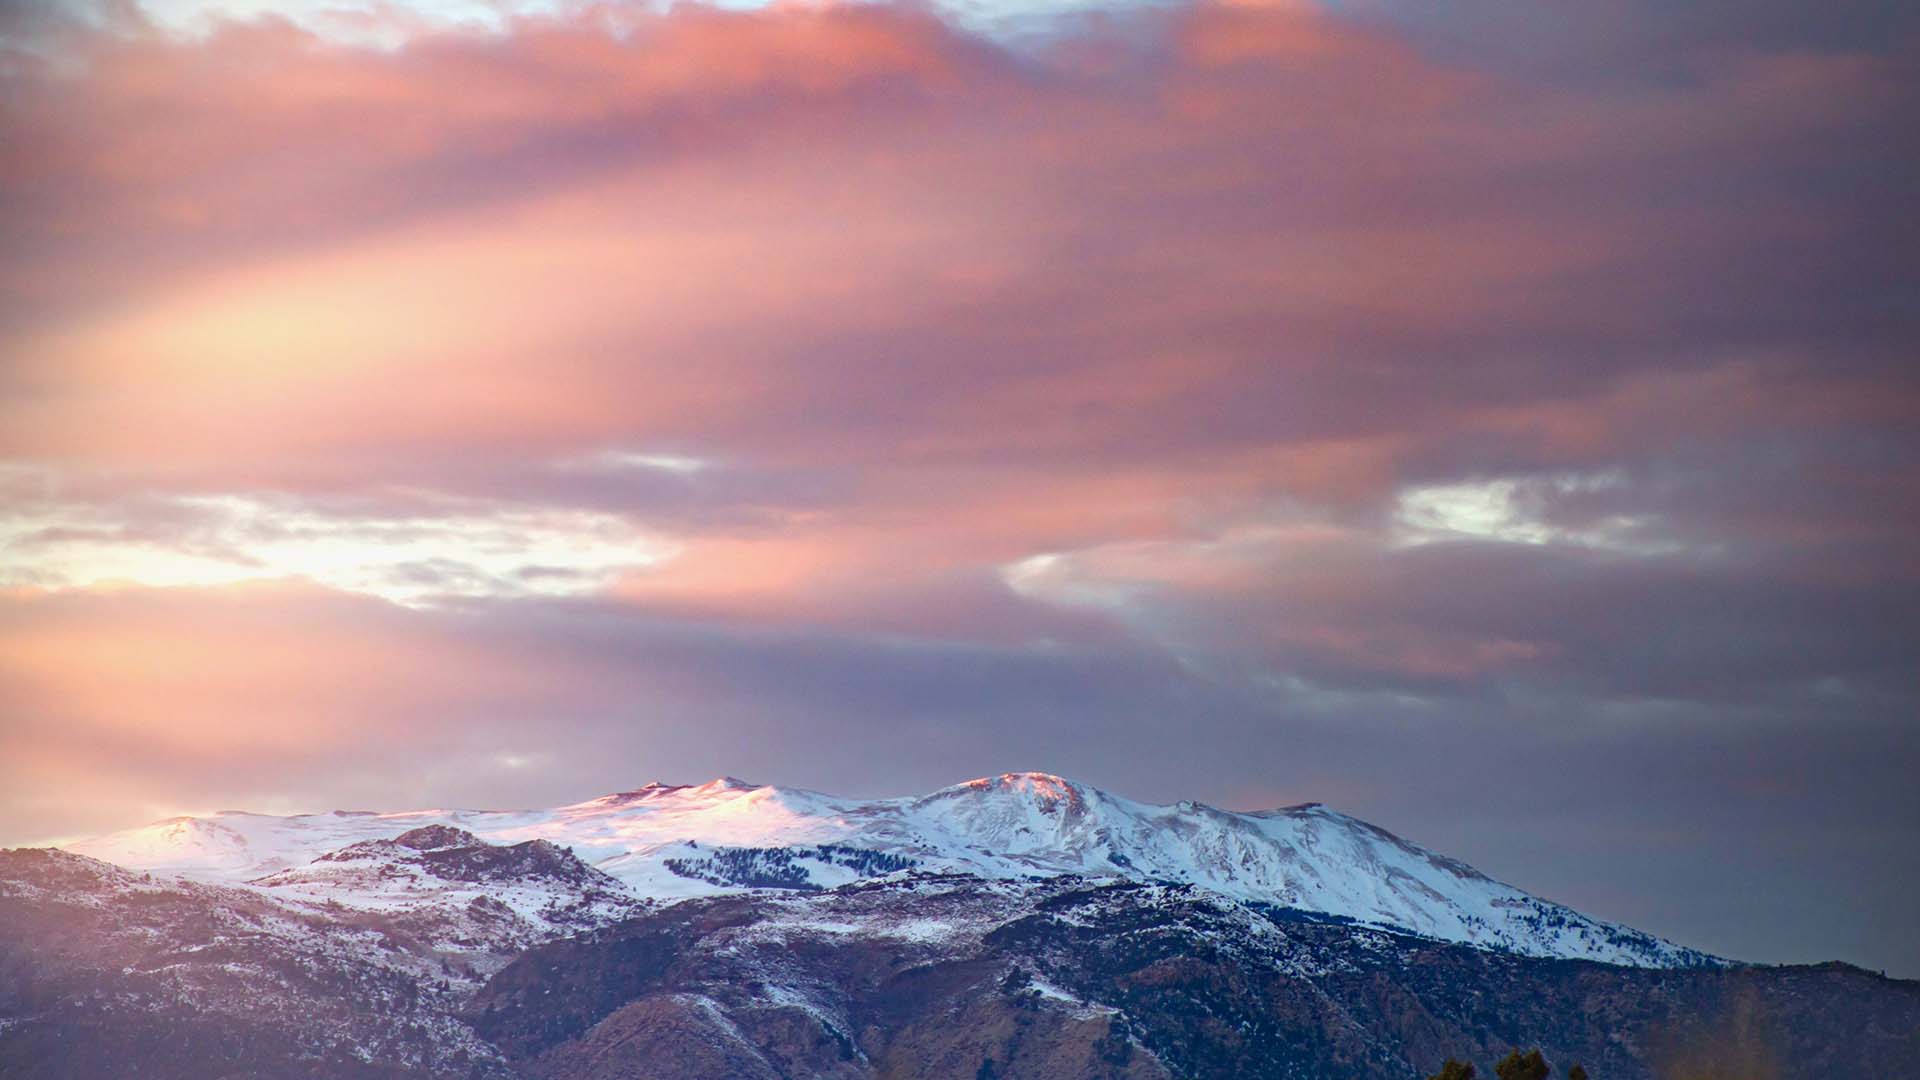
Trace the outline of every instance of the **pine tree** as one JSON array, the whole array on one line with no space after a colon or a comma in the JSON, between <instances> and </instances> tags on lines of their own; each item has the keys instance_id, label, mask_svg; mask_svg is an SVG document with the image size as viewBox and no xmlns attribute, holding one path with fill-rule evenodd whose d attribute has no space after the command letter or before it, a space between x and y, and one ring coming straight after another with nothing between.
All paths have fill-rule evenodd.
<instances>
[{"instance_id":1,"label":"pine tree","mask_svg":"<svg viewBox=\"0 0 1920 1080\"><path fill-rule=\"evenodd\" d=\"M1499 1080L1546 1080L1551 1071L1538 1048L1523 1056L1516 1048L1507 1057L1496 1064L1495 1071Z\"/></svg>"},{"instance_id":2,"label":"pine tree","mask_svg":"<svg viewBox=\"0 0 1920 1080\"><path fill-rule=\"evenodd\" d=\"M1475 1066L1469 1062L1464 1064L1449 1057L1443 1064L1439 1072L1429 1080L1474 1080L1476 1073Z\"/></svg>"},{"instance_id":3,"label":"pine tree","mask_svg":"<svg viewBox=\"0 0 1920 1080\"><path fill-rule=\"evenodd\" d=\"M1568 1072L1567 1080L1589 1080L1588 1074L1583 1065L1579 1064L1574 1064Z\"/></svg>"}]
</instances>

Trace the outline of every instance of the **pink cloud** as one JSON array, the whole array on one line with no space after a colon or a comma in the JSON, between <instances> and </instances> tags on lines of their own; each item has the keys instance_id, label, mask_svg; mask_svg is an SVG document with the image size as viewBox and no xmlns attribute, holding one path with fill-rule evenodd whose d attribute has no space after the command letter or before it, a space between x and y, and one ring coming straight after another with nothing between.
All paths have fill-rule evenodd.
<instances>
[{"instance_id":1,"label":"pink cloud","mask_svg":"<svg viewBox=\"0 0 1920 1080\"><path fill-rule=\"evenodd\" d=\"M1165 16L1162 60L1118 60L1088 73L1071 59L1012 57L921 14L867 7L534 21L501 38L425 38L394 54L325 46L282 24L232 28L203 43L102 36L83 53L85 72L14 75L5 180L25 244L1 271L14 299L10 376L6 453L211 470L238 456L267 472L318 456L416 454L463 445L555 454L591 440L704 440L764 459L856 461L873 445L930 456L1127 456L1129 445L1207 454L1222 443L1376 439L1414 423L1456 424L1455 398L1488 392L1483 374L1513 369L1502 396L1564 396L1529 367L1541 339L1609 355L1587 378L1603 382L1671 306L1618 268L1755 242L1817 238L1819 220L1722 212L1717 202L1660 209L1653 171L1701 150L1760 161L1887 94L1883 61L1758 58L1706 68L1701 86L1622 102L1442 66L1394 39L1303 10L1205 7ZM1449 379L1454 346L1474 351L1471 377ZM1549 175L1553 202L1508 178ZM1233 401L1266 404L1264 417L1234 417Z\"/></svg>"},{"instance_id":2,"label":"pink cloud","mask_svg":"<svg viewBox=\"0 0 1920 1080\"><path fill-rule=\"evenodd\" d=\"M1129 671L1255 672L1341 692L1460 694L1505 678L1599 693L1710 697L1769 680L1883 679L1897 604L1852 635L1835 626L1866 583L1911 583L1913 336L1902 245L1913 45L1870 51L1704 47L1682 58L1684 77L1582 83L1467 62L1410 33L1292 6L1202 4L1071 28L1043 47L1013 49L897 5L622 13L521 21L499 36L424 35L393 51L338 47L274 21L232 26L200 42L116 29L71 38L59 63L15 62L0 74L0 459L32 471L33 535L196 539L178 500L235 493L380 525L455 502L471 517L559 507L620 516L675 550L563 609L551 654L462 637L458 604L426 614L297 586L80 595L27 588L7 598L8 669L39 776L119 742L182 760L176 782L248 759L317 760L363 741L456 740L462 716L497 735L496 709L598 719L626 694L698 709L750 711L727 693L763 653L636 687L623 674L658 626L730 640L875 638L973 657L1007 648L1051 662L1096 653ZM1415 550L1394 547L1396 500L1410 487L1607 474L1619 485L1545 498L1548 537L1627 517L1683 559L1475 537ZM565 467L612 450L713 462L687 475ZM1051 554L1077 591L1015 590L1007 568ZM646 630L586 660L565 648L607 618ZM1701 633L1655 648L1638 636L1645 610ZM991 674L1039 697L1072 695L1012 662ZM1808 609L1832 646L1781 646Z\"/></svg>"}]
</instances>

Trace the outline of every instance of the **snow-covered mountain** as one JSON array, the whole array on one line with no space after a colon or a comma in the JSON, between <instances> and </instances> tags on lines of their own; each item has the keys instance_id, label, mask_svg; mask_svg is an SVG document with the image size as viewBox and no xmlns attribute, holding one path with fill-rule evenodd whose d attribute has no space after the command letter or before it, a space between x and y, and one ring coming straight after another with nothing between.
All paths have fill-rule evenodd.
<instances>
[{"instance_id":1,"label":"snow-covered mountain","mask_svg":"<svg viewBox=\"0 0 1920 1080\"><path fill-rule=\"evenodd\" d=\"M73 850L126 868L252 888L289 900L383 911L428 904L466 912L477 898L505 902L519 917L558 928L607 918L629 905L766 889L812 891L893 874L938 871L1000 881L1059 876L1189 884L1237 901L1531 956L1581 958L1634 966L1683 967L1714 963L1713 958L1535 897L1319 803L1239 814L1189 802L1166 806L1136 802L1048 774L1015 773L975 780L918 797L857 800L724 778L693 787L656 784L546 811L429 810L389 813L348 811L281 817L230 811L203 818L178 818L72 845Z\"/></svg>"}]
</instances>

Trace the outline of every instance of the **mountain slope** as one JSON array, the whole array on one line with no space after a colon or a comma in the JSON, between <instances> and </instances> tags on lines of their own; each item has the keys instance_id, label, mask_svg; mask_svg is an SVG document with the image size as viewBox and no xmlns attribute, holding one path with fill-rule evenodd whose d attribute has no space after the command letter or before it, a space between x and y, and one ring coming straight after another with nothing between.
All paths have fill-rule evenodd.
<instances>
[{"instance_id":1,"label":"mountain slope","mask_svg":"<svg viewBox=\"0 0 1920 1080\"><path fill-rule=\"evenodd\" d=\"M1439 939L1534 956L1582 958L1621 964L1682 967L1713 963L1713 958L1529 895L1366 823L1315 804L1249 813L1228 812L1193 802L1157 807L1045 774L1019 773L975 780L915 798L857 800L724 778L693 787L656 784L546 811L433 810L398 813L341 812L285 818L229 811L206 818L178 818L76 845L73 850L131 868L254 887L365 907L391 902L393 891L377 881L320 866L321 857L431 826L458 829L492 845L540 842L561 846L626 888L628 898L668 901L770 888L813 890L907 870L962 873L1001 881L1069 874L1143 882L1186 882L1236 900L1313 912Z\"/></svg>"},{"instance_id":2,"label":"mountain slope","mask_svg":"<svg viewBox=\"0 0 1920 1080\"><path fill-rule=\"evenodd\" d=\"M1022 881L911 871L824 891L770 890L689 900L538 945L478 972L429 929L435 910L386 913L282 901L264 891L134 873L63 851L0 851L0 1076L30 1080L136 1075L153 1080L400 1080L668 1080L711 1075L769 1080L1021 1077L1027 1080L1158 1080L1165 1077L1396 1080L1429 1073L1447 1056L1488 1064L1513 1045L1541 1046L1560 1070L1579 1060L1597 1080L1649 1080L1681 1074L1690 1055L1780 1080L1903 1075L1920 1050L1920 986L1841 966L1654 969L1522 956L1376 930L1292 909L1250 905L1195 886L1058 876ZM554 866L500 846L444 860L541 880ZM474 847L443 834L423 841L427 855Z\"/></svg>"},{"instance_id":3,"label":"mountain slope","mask_svg":"<svg viewBox=\"0 0 1920 1080\"><path fill-rule=\"evenodd\" d=\"M266 1076L369 1080L414 1076L513 1077L496 1051L454 1015L461 1002L520 949L491 950L450 926L467 947L421 935L427 924L408 914L378 915L283 903L256 890L140 874L55 849L0 850L0 1076L66 1078L136 1076L204 1080ZM468 929L484 935L485 915Z\"/></svg>"},{"instance_id":4,"label":"mountain slope","mask_svg":"<svg viewBox=\"0 0 1920 1080\"><path fill-rule=\"evenodd\" d=\"M1579 1061L1599 1080L1648 1080L1679 1075L1769 1076L1776 1080L1905 1075L1920 1044L1920 986L1845 967L1648 969L1516 956L1251 908L1198 888L1060 877L1016 884L955 875L911 875L819 893L716 898L681 904L598 933L533 949L490 981L465 1012L473 1027L525 1074L551 1080L651 1080L682 1076L817 1077L1228 1078L1398 1080L1431 1074L1446 1057L1477 1061L1483 1070L1513 1046L1541 1046L1560 1074ZM1697 1053L1712 1069L1683 1067Z\"/></svg>"}]
</instances>

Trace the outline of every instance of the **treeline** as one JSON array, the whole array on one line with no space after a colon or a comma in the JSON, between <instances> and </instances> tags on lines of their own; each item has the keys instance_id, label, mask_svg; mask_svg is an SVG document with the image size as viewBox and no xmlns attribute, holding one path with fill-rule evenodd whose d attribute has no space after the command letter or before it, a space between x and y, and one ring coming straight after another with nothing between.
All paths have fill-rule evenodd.
<instances>
[{"instance_id":1,"label":"treeline","mask_svg":"<svg viewBox=\"0 0 1920 1080\"><path fill-rule=\"evenodd\" d=\"M1498 1080L1547 1080L1553 1071L1538 1048L1523 1054L1516 1048L1494 1066L1494 1072ZM1427 1080L1476 1080L1477 1074L1476 1066L1470 1062L1461 1062L1449 1057L1439 1071ZM1589 1074L1582 1064L1575 1064L1567 1071L1566 1080L1589 1080Z\"/></svg>"}]
</instances>

